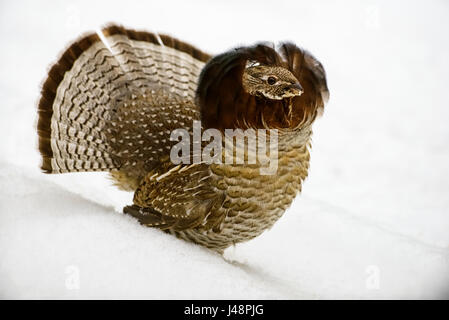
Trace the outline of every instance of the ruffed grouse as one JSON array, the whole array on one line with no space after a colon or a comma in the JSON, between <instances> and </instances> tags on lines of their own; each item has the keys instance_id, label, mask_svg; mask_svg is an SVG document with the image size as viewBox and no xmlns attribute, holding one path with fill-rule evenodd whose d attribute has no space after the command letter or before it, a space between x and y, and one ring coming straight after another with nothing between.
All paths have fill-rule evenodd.
<instances>
[{"instance_id":1,"label":"ruffed grouse","mask_svg":"<svg viewBox=\"0 0 449 320\"><path fill-rule=\"evenodd\" d=\"M109 171L117 186L125 190L134 191L134 204L124 208L124 212L136 217L143 225L159 228L169 233L220 252L229 246L256 237L275 223L300 191L302 182L307 177L312 123L322 111L328 98L328 92L324 68L311 54L291 43L282 43L276 49L272 44L262 43L253 46L237 48L213 57L186 43L169 36L131 30L113 24L96 33L87 34L71 45L51 68L42 89L38 110L39 115L38 132L43 172L58 173L89 171ZM171 134L175 129L184 129L192 136L193 121L201 121L201 130L214 128L223 136L227 129L253 129L257 136L262 129L275 129L278 135L277 154L277 170L269 174L261 174L262 163L193 162L194 152L190 153L186 162L173 163L170 156L172 148L179 141L172 141ZM256 149L249 146L244 151L245 160Z\"/></svg>"}]
</instances>

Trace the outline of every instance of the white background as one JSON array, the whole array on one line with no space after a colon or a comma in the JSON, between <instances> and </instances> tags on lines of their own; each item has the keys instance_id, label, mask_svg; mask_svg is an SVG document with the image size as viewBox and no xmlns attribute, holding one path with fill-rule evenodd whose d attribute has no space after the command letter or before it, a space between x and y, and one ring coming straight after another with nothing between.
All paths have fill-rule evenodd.
<instances>
[{"instance_id":1,"label":"white background","mask_svg":"<svg viewBox=\"0 0 449 320\"><path fill-rule=\"evenodd\" d=\"M0 6L0 210L0 298L285 298L289 299L358 298L449 298L449 89L449 4L444 1L413 2L409 1L290 1L221 1L125 1L1 1ZM231 248L223 258L206 250L166 235L159 231L142 227L130 217L121 214L121 208L131 202L132 195L115 190L104 173L52 175L40 174L35 127L39 88L49 66L67 45L81 33L99 28L107 22L118 22L128 27L166 33L189 42L210 53L219 53L238 45L266 41L290 40L312 52L323 64L327 72L330 98L323 117L315 124L310 174L304 185L303 193L272 229L253 241Z\"/></svg>"}]
</instances>

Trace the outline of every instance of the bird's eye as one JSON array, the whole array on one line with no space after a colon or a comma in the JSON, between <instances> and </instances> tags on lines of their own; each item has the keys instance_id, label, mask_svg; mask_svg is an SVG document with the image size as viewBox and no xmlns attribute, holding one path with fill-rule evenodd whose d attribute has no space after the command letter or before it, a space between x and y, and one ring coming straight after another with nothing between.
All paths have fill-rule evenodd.
<instances>
[{"instance_id":1,"label":"bird's eye","mask_svg":"<svg viewBox=\"0 0 449 320\"><path fill-rule=\"evenodd\" d=\"M267 79L267 83L270 85L274 85L277 81L276 77L272 76L269 76Z\"/></svg>"}]
</instances>

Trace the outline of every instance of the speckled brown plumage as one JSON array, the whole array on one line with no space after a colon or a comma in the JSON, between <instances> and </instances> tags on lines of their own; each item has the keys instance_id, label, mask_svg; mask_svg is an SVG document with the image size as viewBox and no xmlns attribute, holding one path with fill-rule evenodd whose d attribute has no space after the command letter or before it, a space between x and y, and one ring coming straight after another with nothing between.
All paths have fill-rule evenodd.
<instances>
[{"instance_id":1,"label":"speckled brown plumage","mask_svg":"<svg viewBox=\"0 0 449 320\"><path fill-rule=\"evenodd\" d=\"M160 228L183 239L197 243L220 252L230 245L254 238L273 225L285 211L299 192L308 170L311 127L328 98L324 69L312 55L290 43L283 43L277 50L269 44L238 48L217 56L212 57L188 44L168 36L136 31L113 25L105 28L98 34L88 34L70 46L52 68L43 86L39 109L38 133L43 172L58 173L82 171L109 171L116 185L125 190L134 191L134 204L124 208L124 212L136 217L143 225ZM260 171L261 163L247 164L174 164L170 158L170 150L176 142L169 139L174 129L185 128L191 136L193 120L201 120L203 129L214 128L223 133L225 129L278 129L279 135L277 171L271 175L262 175ZM267 85L264 92L264 67L276 82L277 87ZM244 80L255 87L252 91ZM245 150L246 158L251 150ZM251 69L250 64L258 64Z\"/></svg>"}]
</instances>

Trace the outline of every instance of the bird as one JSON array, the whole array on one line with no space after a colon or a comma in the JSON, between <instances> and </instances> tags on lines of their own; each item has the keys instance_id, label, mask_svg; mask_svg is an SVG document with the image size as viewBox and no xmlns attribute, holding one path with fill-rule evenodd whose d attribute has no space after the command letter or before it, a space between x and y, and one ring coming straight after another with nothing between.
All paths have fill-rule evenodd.
<instances>
[{"instance_id":1,"label":"bird","mask_svg":"<svg viewBox=\"0 0 449 320\"><path fill-rule=\"evenodd\" d=\"M134 217L144 226L160 229L167 233L222 254L227 247L253 239L272 227L288 208L299 193L308 174L313 122L321 116L329 97L324 67L312 54L290 42L283 42L277 45L269 42L259 42L253 45L236 47L217 55L211 55L188 43L168 35L132 29L116 24L110 24L95 32L86 33L69 45L57 61L50 68L41 88L38 110L37 132L42 172L50 174L102 171L110 173L113 184L122 190L134 192L133 203L124 207L123 212ZM265 129L267 139L275 129L277 136L276 153L277 168L270 174L261 174L262 163L240 163L191 161L195 154L190 150L187 162L173 163L171 153L177 141L172 139L172 132L182 128L192 137L192 124L195 120L200 124L202 130L213 130L224 138L227 130L253 130L258 138ZM251 149L247 147L243 157L248 158ZM200 140L200 148L206 143Z\"/></svg>"}]
</instances>

